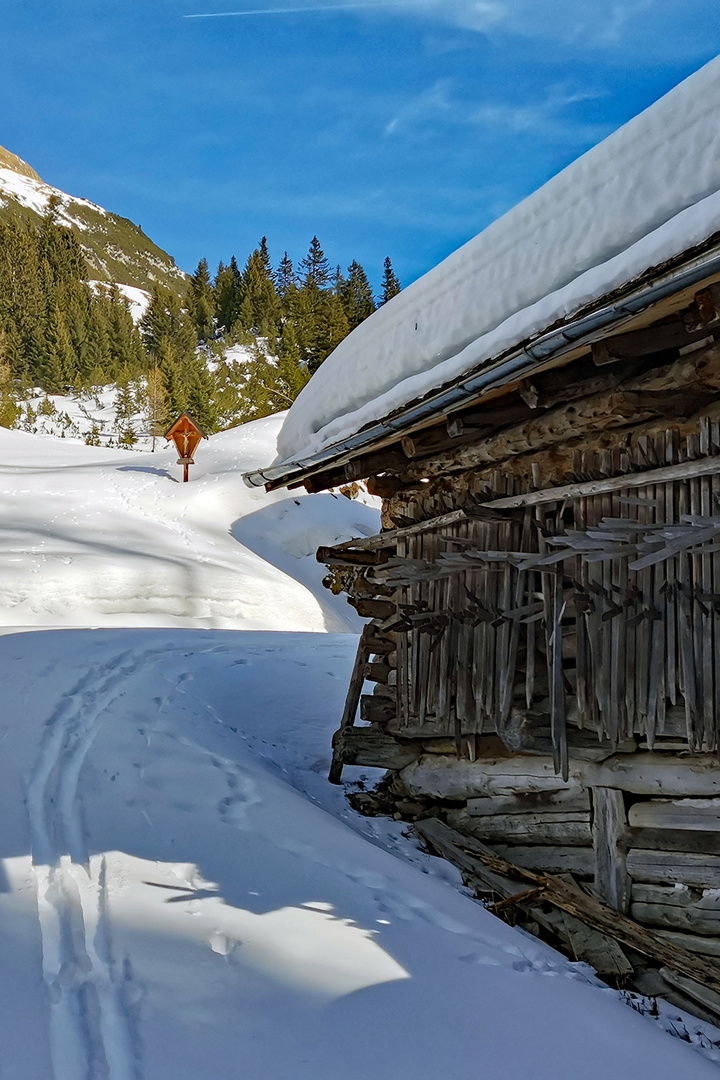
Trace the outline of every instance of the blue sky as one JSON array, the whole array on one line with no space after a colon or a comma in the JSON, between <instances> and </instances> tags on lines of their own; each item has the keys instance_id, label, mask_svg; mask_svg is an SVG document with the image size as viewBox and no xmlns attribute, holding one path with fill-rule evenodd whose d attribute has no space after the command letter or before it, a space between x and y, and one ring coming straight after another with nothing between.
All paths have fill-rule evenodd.
<instances>
[{"instance_id":1,"label":"blue sky","mask_svg":"<svg viewBox=\"0 0 720 1080\"><path fill-rule=\"evenodd\" d=\"M4 0L0 14L3 60L0 70L0 144L29 161L48 182L131 218L190 272L204 255L212 268L235 253L241 263L265 233L275 263L286 249L297 262L316 233L333 265L359 259L376 285L388 254L404 284L417 277L568 163L720 51L719 0L353 0L259 0ZM269 13L210 18L183 16L260 10Z\"/></svg>"}]
</instances>

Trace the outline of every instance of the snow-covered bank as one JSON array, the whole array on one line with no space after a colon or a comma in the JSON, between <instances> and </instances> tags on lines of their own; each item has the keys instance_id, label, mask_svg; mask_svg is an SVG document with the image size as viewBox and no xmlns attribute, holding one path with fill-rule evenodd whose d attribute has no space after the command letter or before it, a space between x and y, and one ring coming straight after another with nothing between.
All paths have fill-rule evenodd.
<instances>
[{"instance_id":1,"label":"snow-covered bank","mask_svg":"<svg viewBox=\"0 0 720 1080\"><path fill-rule=\"evenodd\" d=\"M317 545L377 530L377 509L330 493L308 503L307 495L284 492L272 497L246 488L240 474L271 452L280 417L273 417L217 435L200 446L188 485L181 484L175 451L163 445L156 453L132 453L0 429L0 626L199 626L223 628L356 631L360 625L351 607L320 586L323 570L313 559Z\"/></svg>"},{"instance_id":2,"label":"snow-covered bank","mask_svg":"<svg viewBox=\"0 0 720 1080\"><path fill-rule=\"evenodd\" d=\"M326 780L331 746L356 646L354 612L321 587L316 545L377 530L377 508L331 495L266 494L244 486L240 473L262 461L274 439L279 417L217 435L201 445L189 485L180 484L174 451L135 454L0 429L0 665L0 957L0 1077L15 1080L272 1080L453 1080L556 1079L560 1068L586 1080L702 1080L717 1076L716 1065L628 1009L588 971L496 919L464 895L454 868L421 852L399 822L361 818Z\"/></svg>"},{"instance_id":3,"label":"snow-covered bank","mask_svg":"<svg viewBox=\"0 0 720 1080\"><path fill-rule=\"evenodd\" d=\"M0 1068L12 1080L76 1080L88 1076L125 1080L331 1080L340 1072L350 1080L516 1078L556 1079L559 1068L585 1080L698 1080L717 1076L716 1066L639 1017L552 950L506 926L428 870L435 861L413 850L413 865L381 849L358 833L383 826L356 818L324 780L331 731L341 705L355 641L346 636L170 630L32 632L0 638L0 675L7 690L0 728L0 839L5 879L0 897Z\"/></svg>"}]
</instances>

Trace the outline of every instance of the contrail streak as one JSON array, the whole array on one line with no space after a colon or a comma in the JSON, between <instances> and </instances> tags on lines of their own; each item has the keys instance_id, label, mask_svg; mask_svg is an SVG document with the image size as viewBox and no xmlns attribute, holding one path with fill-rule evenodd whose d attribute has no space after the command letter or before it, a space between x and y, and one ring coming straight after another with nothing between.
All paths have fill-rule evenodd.
<instances>
[{"instance_id":1,"label":"contrail streak","mask_svg":"<svg viewBox=\"0 0 720 1080\"><path fill-rule=\"evenodd\" d=\"M310 6L287 8L263 9L229 12L190 14L182 16L186 18L205 18L228 17L258 16L279 14L353 10L375 7L391 6L391 1L382 3L353 3L337 5Z\"/></svg>"}]
</instances>

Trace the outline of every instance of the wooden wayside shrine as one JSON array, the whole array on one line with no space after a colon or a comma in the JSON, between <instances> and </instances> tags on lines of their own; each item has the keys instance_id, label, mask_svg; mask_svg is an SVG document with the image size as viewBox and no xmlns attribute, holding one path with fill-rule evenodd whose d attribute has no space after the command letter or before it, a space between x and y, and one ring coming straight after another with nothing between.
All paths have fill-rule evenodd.
<instances>
[{"instance_id":1,"label":"wooden wayside shrine","mask_svg":"<svg viewBox=\"0 0 720 1080\"><path fill-rule=\"evenodd\" d=\"M178 464L183 464L183 481L188 483L188 473L189 465L194 464L194 454L201 440L209 438L200 426L189 413L183 412L165 433L165 439L173 441L178 452Z\"/></svg>"},{"instance_id":2,"label":"wooden wayside shrine","mask_svg":"<svg viewBox=\"0 0 720 1080\"><path fill-rule=\"evenodd\" d=\"M429 850L455 861L475 891L495 911L590 964L610 982L661 996L705 1019L720 1023L720 273L673 293L533 370L532 376L490 387L460 409L425 415L422 424L347 453L295 479L314 492L361 476L383 500L382 532L317 551L328 570L326 587L341 592L368 622L360 642L346 707L333 743L332 781L339 782L345 766L380 766L388 771L377 791L350 794L356 808L409 820Z\"/></svg>"}]
</instances>

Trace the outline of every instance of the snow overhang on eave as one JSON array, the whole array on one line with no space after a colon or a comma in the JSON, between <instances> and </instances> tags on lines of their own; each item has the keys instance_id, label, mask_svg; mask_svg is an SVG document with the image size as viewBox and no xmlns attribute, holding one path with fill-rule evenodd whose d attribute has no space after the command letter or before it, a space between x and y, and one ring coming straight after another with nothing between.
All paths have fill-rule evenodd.
<instances>
[{"instance_id":1,"label":"snow overhang on eave","mask_svg":"<svg viewBox=\"0 0 720 1080\"><path fill-rule=\"evenodd\" d=\"M710 249L661 272L620 300L608 304L605 295L597 301L598 306L564 325L543 333L500 357L490 357L472 371L464 374L447 386L399 411L378 420L350 436L329 445L317 453L298 460L286 461L243 474L243 478L250 487L280 487L301 482L317 473L350 460L361 450L366 452L376 444L401 435L435 416L439 417L472 402L484 393L528 376L540 366L584 345L589 346L606 336L608 330L621 326L658 302L720 273L720 246L715 242Z\"/></svg>"}]
</instances>

